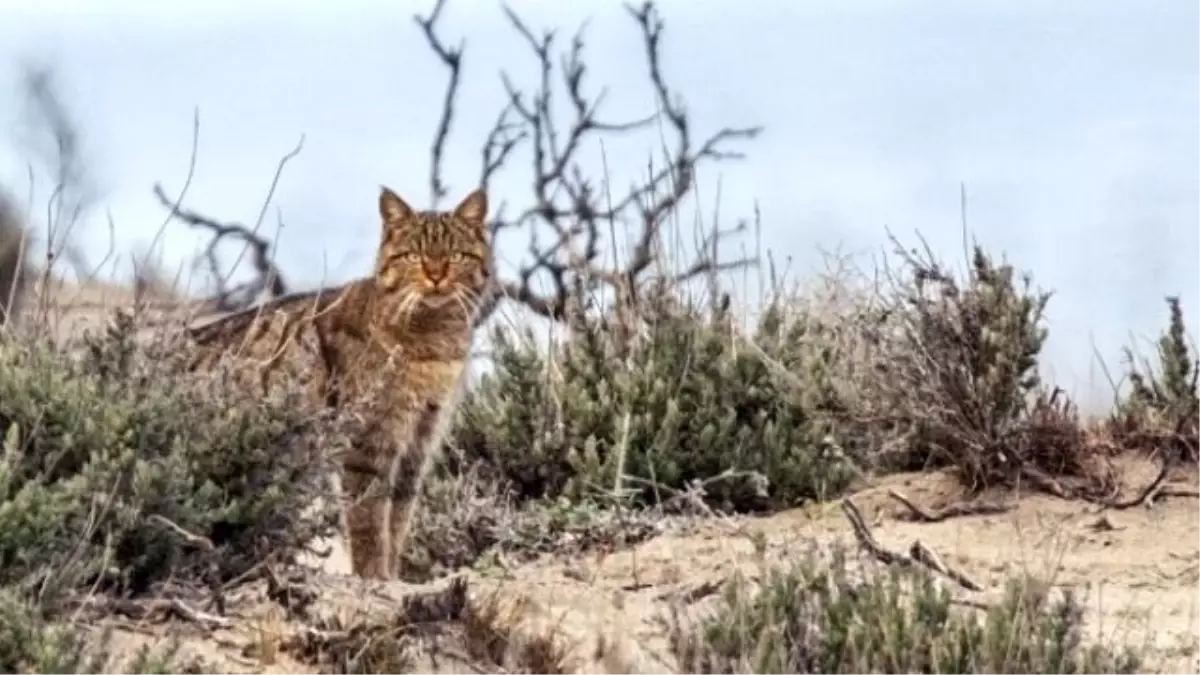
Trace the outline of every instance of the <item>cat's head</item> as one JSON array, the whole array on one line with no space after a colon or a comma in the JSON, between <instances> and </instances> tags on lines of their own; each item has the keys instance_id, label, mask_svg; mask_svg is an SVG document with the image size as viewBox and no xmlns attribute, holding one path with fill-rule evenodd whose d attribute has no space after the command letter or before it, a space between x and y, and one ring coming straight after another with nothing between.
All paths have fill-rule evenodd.
<instances>
[{"instance_id":1,"label":"cat's head","mask_svg":"<svg viewBox=\"0 0 1200 675\"><path fill-rule=\"evenodd\" d=\"M383 232L376 263L375 278L377 286L386 293L394 294L407 312L419 307L438 308L456 303L474 314L491 281L491 248L486 224L487 196L482 189L473 190L451 211L415 211L393 191L383 186L378 200Z\"/></svg>"}]
</instances>

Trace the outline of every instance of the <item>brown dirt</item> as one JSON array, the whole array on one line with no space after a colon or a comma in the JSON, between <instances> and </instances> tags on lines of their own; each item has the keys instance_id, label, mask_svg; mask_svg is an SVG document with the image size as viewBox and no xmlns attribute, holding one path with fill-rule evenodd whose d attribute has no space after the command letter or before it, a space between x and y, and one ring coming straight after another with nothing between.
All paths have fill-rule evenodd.
<instances>
[{"instance_id":1,"label":"brown dirt","mask_svg":"<svg viewBox=\"0 0 1200 675\"><path fill-rule=\"evenodd\" d=\"M504 660L496 641L507 636L510 650L552 643L553 659L570 672L672 672L676 668L667 648L668 617L672 605L699 604L737 571L755 576L766 565L785 564L815 547L827 548L836 543L855 546L851 526L835 502L756 518L710 518L618 552L546 557L524 564L460 572L468 584L467 615L493 612L487 621L476 621L423 641L424 648L412 651L412 668L425 672L468 672L482 662ZM1026 571L1085 594L1089 628L1096 639L1150 647L1153 668L1166 672L1200 672L1197 595L1200 582L1200 513L1197 498L1172 498L1120 511L1039 495L1021 497L1012 510L996 515L962 516L935 523L912 522L887 490L898 490L925 507L943 504L956 489L947 475L894 475L852 496L882 546L903 552L917 539L984 587L980 592L961 591L961 598L986 602L996 599L1007 578ZM118 640L131 646L179 636L184 653L197 655L226 672L321 672L322 668L300 653L318 642L328 648L352 626L387 626L413 588L400 583L373 583L322 572L304 582L317 596L307 619L287 618L278 603L266 599L265 581L247 585L229 598L228 625L212 629L194 621L119 624ZM89 297L96 292L82 294L86 302L64 309L67 331L96 325L96 307L113 299ZM1143 485L1155 469L1147 462L1130 462L1126 474L1131 485ZM509 633L501 637L475 625L489 622ZM325 563L326 570L344 567L344 559ZM379 629L376 640L396 639ZM445 579L431 588L446 588Z\"/></svg>"}]
</instances>

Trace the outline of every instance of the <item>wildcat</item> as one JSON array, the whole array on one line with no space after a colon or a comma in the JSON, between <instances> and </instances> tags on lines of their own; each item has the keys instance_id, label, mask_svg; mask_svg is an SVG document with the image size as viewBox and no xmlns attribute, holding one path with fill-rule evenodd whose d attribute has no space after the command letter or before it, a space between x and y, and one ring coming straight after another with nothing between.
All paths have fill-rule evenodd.
<instances>
[{"instance_id":1,"label":"wildcat","mask_svg":"<svg viewBox=\"0 0 1200 675\"><path fill-rule=\"evenodd\" d=\"M231 351L257 366L243 372L265 389L281 379L307 378L309 395L322 406L352 406L367 411L364 428L342 463L342 491L348 502L343 521L354 574L367 578L390 579L397 573L424 477L446 431L458 398L476 318L492 282L492 250L486 222L487 196L481 189L469 193L452 211L416 211L390 189L382 187L378 205L383 230L372 275L332 290L286 297L230 315L191 331L201 350L193 365L202 369Z\"/></svg>"}]
</instances>

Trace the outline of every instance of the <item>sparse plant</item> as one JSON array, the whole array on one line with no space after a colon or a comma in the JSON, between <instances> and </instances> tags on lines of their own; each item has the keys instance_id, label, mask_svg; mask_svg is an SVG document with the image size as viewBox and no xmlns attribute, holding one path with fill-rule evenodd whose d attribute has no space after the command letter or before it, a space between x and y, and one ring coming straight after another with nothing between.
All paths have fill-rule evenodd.
<instances>
[{"instance_id":1,"label":"sparse plant","mask_svg":"<svg viewBox=\"0 0 1200 675\"><path fill-rule=\"evenodd\" d=\"M857 579L848 572L846 559L836 550L831 561L817 561L814 556L786 569L770 570L757 585L740 576L730 582L713 612L696 625L677 619L671 641L684 672L744 673L1137 673L1141 659L1132 651L1083 644L1081 607L1071 594L1052 600L1047 586L1028 579L1011 580L1002 602L977 614L975 609L956 606L948 591L937 586L928 574L866 572L866 579Z\"/></svg>"},{"instance_id":2,"label":"sparse plant","mask_svg":"<svg viewBox=\"0 0 1200 675\"><path fill-rule=\"evenodd\" d=\"M1128 346L1124 352L1129 370L1129 394L1120 412L1129 416L1156 416L1159 422L1173 425L1184 416L1192 416L1200 402L1200 390L1196 385L1200 379L1200 366L1193 357L1183 319L1183 307L1178 297L1170 297L1165 299L1170 315L1164 331L1157 344L1158 368L1143 360L1139 360Z\"/></svg>"}]
</instances>

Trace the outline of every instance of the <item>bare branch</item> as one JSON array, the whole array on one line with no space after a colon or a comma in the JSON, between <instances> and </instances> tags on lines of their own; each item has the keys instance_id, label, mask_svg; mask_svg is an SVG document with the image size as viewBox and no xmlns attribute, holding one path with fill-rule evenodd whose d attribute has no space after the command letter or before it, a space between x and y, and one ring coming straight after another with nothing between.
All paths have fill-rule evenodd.
<instances>
[{"instance_id":1,"label":"bare branch","mask_svg":"<svg viewBox=\"0 0 1200 675\"><path fill-rule=\"evenodd\" d=\"M253 227L234 222L225 223L181 207L182 193L180 199L173 200L168 197L160 184L156 183L153 189L156 197L167 210L170 217L183 221L192 227L210 230L213 236L202 255L217 286L217 294L203 303L205 309L220 312L241 310L261 300L269 300L288 293L288 287L281 272L270 257L272 243L260 235L259 231L286 165L302 151L305 139L302 135L294 148L282 157L278 163L259 214ZM230 269L230 275L239 265L248 250L252 256L251 263L256 273L255 279L228 288L228 275L221 273L217 252L218 245L227 236L243 241L244 245Z\"/></svg>"},{"instance_id":2,"label":"bare branch","mask_svg":"<svg viewBox=\"0 0 1200 675\"><path fill-rule=\"evenodd\" d=\"M430 172L431 208L435 208L447 192L441 173L445 146L454 117L454 106L458 93L461 71L461 56L466 42L461 43L457 48L448 47L435 33L435 25L445 5L445 0L436 0L434 8L428 17L414 16L414 20L421 29L430 47L449 70L449 78L444 97L442 112L431 148L431 168Z\"/></svg>"},{"instance_id":3,"label":"bare branch","mask_svg":"<svg viewBox=\"0 0 1200 675\"><path fill-rule=\"evenodd\" d=\"M156 183L153 192L162 205L176 218L195 228L208 229L213 235L205 250L204 257L218 287L216 296L211 300L212 310L221 312L232 311L243 308L252 303L265 292L268 297L277 297L289 291L282 274L272 261L270 255L271 243L241 223L222 223L176 205L166 194L161 185ZM230 288L226 287L226 279L221 273L216 253L217 246L225 236L243 240L252 253L252 264L257 273L256 279Z\"/></svg>"},{"instance_id":4,"label":"bare branch","mask_svg":"<svg viewBox=\"0 0 1200 675\"><path fill-rule=\"evenodd\" d=\"M618 306L635 303L638 289L661 256L660 238L663 226L694 188L696 167L703 162L742 158L728 145L757 137L760 127L721 129L694 148L688 115L681 101L667 85L660 61L663 26L651 2L627 9L642 33L649 75L657 101L658 112L629 120L615 121L600 117L606 91L587 92L584 28L579 29L562 55L554 56L555 30L535 31L511 8L505 7L505 14L538 63L537 88L524 92L507 72L500 75L508 99L482 149L481 183L485 186L526 138L531 141L532 204L510 219L497 214L490 226L494 237L505 229L529 227L529 259L518 270L515 278L503 279L480 317L486 319L504 296L540 315L557 320L569 320L571 311L584 309L591 295L605 288L615 293ZM649 128L657 122L676 138L663 167L652 170L626 193L613 198L610 185L597 185L579 163L579 150L589 136L603 144L604 137ZM706 237L693 263L659 280L670 285L755 264L752 258L736 258L721 262L716 259L719 241L745 230L742 226L729 230L714 230ZM617 268L601 265L603 231L619 222L634 224L633 248L624 264ZM570 102L570 119L562 120L554 114L556 85ZM534 278L550 281L550 293L534 290ZM547 246L537 245L541 229L554 234ZM456 68L461 67L461 52L456 54ZM439 0L434 17L444 2Z\"/></svg>"}]
</instances>

